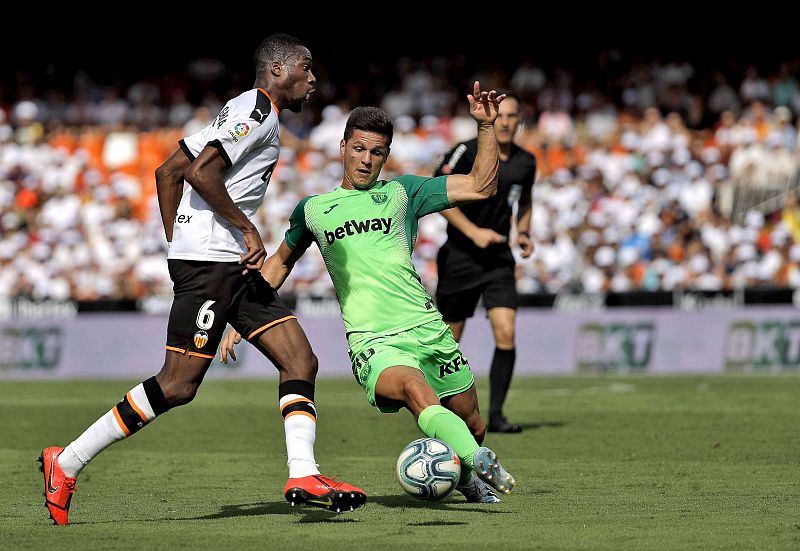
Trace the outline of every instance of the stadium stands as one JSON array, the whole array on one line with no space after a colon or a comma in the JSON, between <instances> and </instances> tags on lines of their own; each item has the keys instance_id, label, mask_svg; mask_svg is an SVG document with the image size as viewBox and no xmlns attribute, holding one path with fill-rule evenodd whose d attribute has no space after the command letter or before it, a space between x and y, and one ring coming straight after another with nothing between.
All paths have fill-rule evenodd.
<instances>
[{"instance_id":1,"label":"stadium stands","mask_svg":"<svg viewBox=\"0 0 800 551\"><path fill-rule=\"evenodd\" d=\"M539 169L535 189L533 222L536 253L519 264L517 284L521 293L660 291L679 289L716 290L750 287L800 288L800 210L796 194L800 164L797 127L800 99L795 60L767 73L752 65L738 75L698 75L690 63L639 63L603 82L581 83L565 70L544 71L534 63L524 63L511 73L495 72L476 76L497 86L513 85L529 105L518 143L537 155ZM156 204L153 171L175 147L178 138L201 127L221 108L216 91L225 71L209 60L199 60L185 76L169 75L158 81L139 81L125 88L95 84L78 74L71 94L19 84L0 109L0 297L67 300L134 299L170 295L171 285L164 260L166 245ZM437 156L475 131L471 121L458 111L460 81L469 81L467 68L451 59L399 60L395 82L387 83L377 99L395 117L396 133L385 177L401 173L430 174ZM282 158L257 221L270 251L280 242L291 210L301 196L329 190L341 180L338 143L350 105L342 92L321 90L316 109L284 117ZM284 290L298 296L333 296L333 288L315 247L295 269ZM444 239L444 219L434 215L422 220L414 259L426 286L436 286L435 253ZM186 93L203 81L202 94Z\"/></svg>"}]
</instances>

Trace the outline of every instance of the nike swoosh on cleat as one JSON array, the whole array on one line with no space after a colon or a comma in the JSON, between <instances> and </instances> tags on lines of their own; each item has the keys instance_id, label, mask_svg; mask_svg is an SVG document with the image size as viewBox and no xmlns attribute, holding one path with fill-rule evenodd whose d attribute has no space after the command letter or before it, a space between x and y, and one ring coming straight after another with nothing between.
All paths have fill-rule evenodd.
<instances>
[{"instance_id":1,"label":"nike swoosh on cleat","mask_svg":"<svg viewBox=\"0 0 800 551\"><path fill-rule=\"evenodd\" d=\"M329 507L333 505L333 503L332 499L328 497L324 500L318 499L307 499L308 503L311 503L327 507Z\"/></svg>"},{"instance_id":2,"label":"nike swoosh on cleat","mask_svg":"<svg viewBox=\"0 0 800 551\"><path fill-rule=\"evenodd\" d=\"M315 475L314 474L314 478L323 485L330 490L334 490L334 488L326 482L326 481Z\"/></svg>"},{"instance_id":3,"label":"nike swoosh on cleat","mask_svg":"<svg viewBox=\"0 0 800 551\"><path fill-rule=\"evenodd\" d=\"M54 465L57 455L54 451L51 458L51 463L47 480L47 488L48 492L52 494L57 492L61 486L53 487L52 484L52 480Z\"/></svg>"}]
</instances>

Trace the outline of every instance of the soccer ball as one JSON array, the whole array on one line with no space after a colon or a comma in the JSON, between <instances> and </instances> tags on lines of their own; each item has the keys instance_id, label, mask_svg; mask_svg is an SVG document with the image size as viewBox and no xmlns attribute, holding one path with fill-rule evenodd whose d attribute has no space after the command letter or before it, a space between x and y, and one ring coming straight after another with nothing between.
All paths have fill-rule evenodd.
<instances>
[{"instance_id":1,"label":"soccer ball","mask_svg":"<svg viewBox=\"0 0 800 551\"><path fill-rule=\"evenodd\" d=\"M456 486L459 480L461 472L460 462L458 457L450 446L441 440L433 438L422 438L409 443L403 450L398 459L396 467L397 477L402 488L409 494L419 499L432 500L440 500L447 496Z\"/></svg>"}]
</instances>

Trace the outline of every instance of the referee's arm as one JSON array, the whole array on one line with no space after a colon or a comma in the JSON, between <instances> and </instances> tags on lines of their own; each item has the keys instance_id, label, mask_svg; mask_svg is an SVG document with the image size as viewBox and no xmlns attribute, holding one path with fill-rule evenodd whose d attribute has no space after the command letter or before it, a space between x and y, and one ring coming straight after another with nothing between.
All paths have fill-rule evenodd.
<instances>
[{"instance_id":1,"label":"referee's arm","mask_svg":"<svg viewBox=\"0 0 800 551\"><path fill-rule=\"evenodd\" d=\"M532 187L525 187L518 201L518 208L516 221L517 225L518 240L518 244L521 250L522 257L527 258L532 254L534 246L530 236L530 228L532 216Z\"/></svg>"}]
</instances>

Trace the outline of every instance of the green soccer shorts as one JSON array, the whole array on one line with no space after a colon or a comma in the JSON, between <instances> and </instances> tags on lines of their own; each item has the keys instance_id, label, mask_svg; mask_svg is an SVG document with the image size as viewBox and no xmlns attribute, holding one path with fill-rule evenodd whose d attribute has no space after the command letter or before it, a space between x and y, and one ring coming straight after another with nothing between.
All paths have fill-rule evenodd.
<instances>
[{"instance_id":1,"label":"green soccer shorts","mask_svg":"<svg viewBox=\"0 0 800 551\"><path fill-rule=\"evenodd\" d=\"M370 404L385 413L395 413L404 405L400 402L376 397L375 389L378 378L383 370L398 365L408 366L421 370L426 380L440 399L466 391L474 384L474 378L467 360L462 354L447 324L440 320L434 320L422 325L390 335L377 335L373 333L351 333L348 339L353 373L356 379L366 392Z\"/></svg>"}]
</instances>

